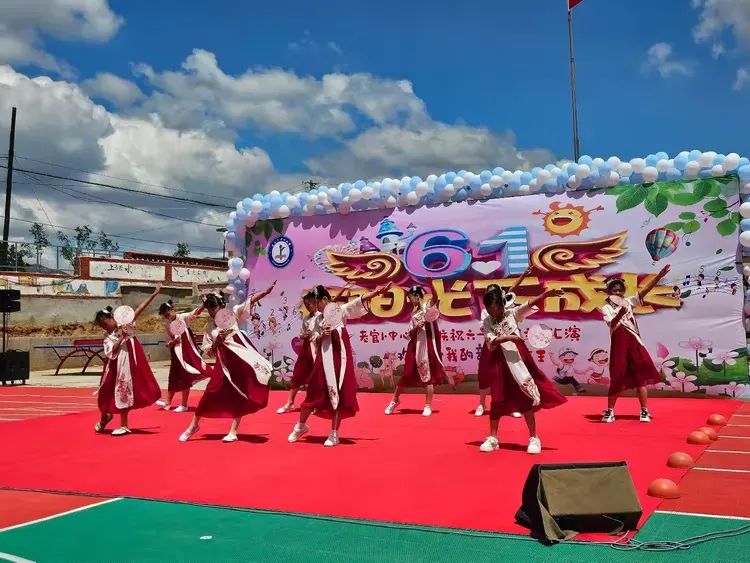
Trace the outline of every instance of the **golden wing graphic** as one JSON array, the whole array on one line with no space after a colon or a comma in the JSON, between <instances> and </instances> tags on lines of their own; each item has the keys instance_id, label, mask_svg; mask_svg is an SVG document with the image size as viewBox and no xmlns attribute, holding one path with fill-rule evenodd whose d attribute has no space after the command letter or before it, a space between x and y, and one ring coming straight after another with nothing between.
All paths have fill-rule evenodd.
<instances>
[{"instance_id":1,"label":"golden wing graphic","mask_svg":"<svg viewBox=\"0 0 750 563\"><path fill-rule=\"evenodd\" d=\"M335 275L348 281L364 281L376 283L387 281L394 281L401 277L404 271L403 265L400 259L395 255L383 253L369 253L353 255L336 253L330 250L326 252L329 262L326 267Z\"/></svg>"},{"instance_id":2,"label":"golden wing graphic","mask_svg":"<svg viewBox=\"0 0 750 563\"><path fill-rule=\"evenodd\" d=\"M604 238L586 241L574 242L561 242L545 245L534 251L531 257L531 262L535 269L541 272L553 272L557 273L574 274L594 271L613 262L628 250L624 245L627 232L623 232L616 235Z\"/></svg>"}]
</instances>

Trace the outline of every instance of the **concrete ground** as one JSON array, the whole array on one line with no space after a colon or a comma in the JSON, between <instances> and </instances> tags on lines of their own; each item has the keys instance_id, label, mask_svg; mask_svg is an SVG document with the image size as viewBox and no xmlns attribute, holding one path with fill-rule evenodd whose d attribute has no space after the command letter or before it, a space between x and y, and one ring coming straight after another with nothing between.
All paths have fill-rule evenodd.
<instances>
[{"instance_id":1,"label":"concrete ground","mask_svg":"<svg viewBox=\"0 0 750 563\"><path fill-rule=\"evenodd\" d=\"M101 374L101 371L93 371L84 375L80 375L80 368L72 368L68 370L61 370L60 375L54 375L54 369L35 371L31 372L27 385L31 385L49 387L65 387L69 388L82 387L94 387L98 386ZM166 390L167 386L169 367L169 361L150 362L155 376L161 388ZM204 390L208 380L204 380L196 384L193 388Z\"/></svg>"}]
</instances>

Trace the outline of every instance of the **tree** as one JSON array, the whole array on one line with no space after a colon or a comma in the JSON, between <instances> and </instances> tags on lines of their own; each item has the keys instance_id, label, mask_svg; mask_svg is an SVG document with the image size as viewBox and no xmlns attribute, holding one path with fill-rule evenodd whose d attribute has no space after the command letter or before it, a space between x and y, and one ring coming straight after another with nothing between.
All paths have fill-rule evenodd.
<instances>
[{"instance_id":1,"label":"tree","mask_svg":"<svg viewBox=\"0 0 750 563\"><path fill-rule=\"evenodd\" d=\"M111 257L112 253L119 251L119 244L112 241L110 237L102 231L99 233L98 240L99 247L102 251L106 252L108 257Z\"/></svg>"},{"instance_id":2,"label":"tree","mask_svg":"<svg viewBox=\"0 0 750 563\"><path fill-rule=\"evenodd\" d=\"M185 242L178 242L173 256L178 257L188 257L190 254L190 249L189 245Z\"/></svg>"},{"instance_id":3,"label":"tree","mask_svg":"<svg viewBox=\"0 0 750 563\"><path fill-rule=\"evenodd\" d=\"M29 244L22 243L3 243L3 247L7 244L7 251L3 253L0 253L0 269L8 271L20 271L25 270L28 265L25 259L30 257L34 254Z\"/></svg>"},{"instance_id":4,"label":"tree","mask_svg":"<svg viewBox=\"0 0 750 563\"><path fill-rule=\"evenodd\" d=\"M39 265L41 257L45 248L49 247L50 243L46 232L42 224L34 222L29 230L29 231L33 238L33 245L36 251L36 264Z\"/></svg>"}]
</instances>

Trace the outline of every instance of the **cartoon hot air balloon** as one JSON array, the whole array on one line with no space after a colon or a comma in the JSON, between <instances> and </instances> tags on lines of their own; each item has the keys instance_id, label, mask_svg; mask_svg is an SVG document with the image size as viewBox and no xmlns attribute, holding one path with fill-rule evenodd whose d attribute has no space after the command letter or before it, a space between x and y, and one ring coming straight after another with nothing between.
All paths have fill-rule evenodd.
<instances>
[{"instance_id":1,"label":"cartoon hot air balloon","mask_svg":"<svg viewBox=\"0 0 750 563\"><path fill-rule=\"evenodd\" d=\"M650 231L646 237L645 242L646 247L653 260L656 261L669 256L676 250L680 240L677 234L671 230L664 228L660 228Z\"/></svg>"}]
</instances>

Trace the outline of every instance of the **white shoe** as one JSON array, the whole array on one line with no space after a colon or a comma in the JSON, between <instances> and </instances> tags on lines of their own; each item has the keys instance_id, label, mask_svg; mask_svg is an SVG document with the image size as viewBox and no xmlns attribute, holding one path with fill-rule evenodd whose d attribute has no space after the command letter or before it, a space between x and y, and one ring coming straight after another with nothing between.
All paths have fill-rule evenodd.
<instances>
[{"instance_id":1,"label":"white shoe","mask_svg":"<svg viewBox=\"0 0 750 563\"><path fill-rule=\"evenodd\" d=\"M529 442L527 449L527 453L534 455L536 454L540 454L542 450L540 438L536 437L530 437Z\"/></svg>"},{"instance_id":2,"label":"white shoe","mask_svg":"<svg viewBox=\"0 0 750 563\"><path fill-rule=\"evenodd\" d=\"M230 433L228 434L222 438L222 441L226 443L234 442L238 441L238 436L234 433Z\"/></svg>"},{"instance_id":3,"label":"white shoe","mask_svg":"<svg viewBox=\"0 0 750 563\"><path fill-rule=\"evenodd\" d=\"M185 442L187 441L200 430L200 426L196 426L193 430L188 429L186 430L180 435L179 440L181 442Z\"/></svg>"},{"instance_id":4,"label":"white shoe","mask_svg":"<svg viewBox=\"0 0 750 563\"><path fill-rule=\"evenodd\" d=\"M277 409L277 414L284 414L288 412L290 412L294 409L293 405L291 406L285 405Z\"/></svg>"},{"instance_id":5,"label":"white shoe","mask_svg":"<svg viewBox=\"0 0 750 563\"><path fill-rule=\"evenodd\" d=\"M176 408L175 408L173 412L178 413L188 412L189 408L186 406L181 405ZM167 410L169 409L164 409Z\"/></svg>"},{"instance_id":6,"label":"white shoe","mask_svg":"<svg viewBox=\"0 0 750 563\"><path fill-rule=\"evenodd\" d=\"M392 400L388 405L384 411L386 415L391 415L399 404L401 402L397 400Z\"/></svg>"},{"instance_id":7,"label":"white shoe","mask_svg":"<svg viewBox=\"0 0 750 563\"><path fill-rule=\"evenodd\" d=\"M491 436L486 438L486 440L482 443L480 447L480 451L485 452L490 452L495 451L499 449L499 442L497 438Z\"/></svg>"},{"instance_id":8,"label":"white shoe","mask_svg":"<svg viewBox=\"0 0 750 563\"><path fill-rule=\"evenodd\" d=\"M650 414L647 408L641 408L639 420L646 423L651 422L651 419Z\"/></svg>"},{"instance_id":9,"label":"white shoe","mask_svg":"<svg viewBox=\"0 0 750 563\"><path fill-rule=\"evenodd\" d=\"M423 410L422 415L426 417L431 416L432 412L431 406L430 405L426 405Z\"/></svg>"},{"instance_id":10,"label":"white shoe","mask_svg":"<svg viewBox=\"0 0 750 563\"><path fill-rule=\"evenodd\" d=\"M605 410L602 417L601 422L606 423L611 423L615 421L615 417L614 410L612 409L609 409Z\"/></svg>"},{"instance_id":11,"label":"white shoe","mask_svg":"<svg viewBox=\"0 0 750 563\"><path fill-rule=\"evenodd\" d=\"M339 445L340 442L339 437L337 431L332 431L324 443L324 446L329 447L333 447Z\"/></svg>"},{"instance_id":12,"label":"white shoe","mask_svg":"<svg viewBox=\"0 0 750 563\"><path fill-rule=\"evenodd\" d=\"M300 424L299 422L295 425L293 430L288 437L288 442L293 443L297 441L301 437L309 431L309 426L306 424Z\"/></svg>"},{"instance_id":13,"label":"white shoe","mask_svg":"<svg viewBox=\"0 0 750 563\"><path fill-rule=\"evenodd\" d=\"M164 410L169 410L170 406L168 403L162 400L157 400L155 404L159 407Z\"/></svg>"},{"instance_id":14,"label":"white shoe","mask_svg":"<svg viewBox=\"0 0 750 563\"><path fill-rule=\"evenodd\" d=\"M129 434L131 434L131 430L129 428L125 427L121 427L117 429L116 429L112 432L112 436L123 436Z\"/></svg>"},{"instance_id":15,"label":"white shoe","mask_svg":"<svg viewBox=\"0 0 750 563\"><path fill-rule=\"evenodd\" d=\"M510 414L514 418L520 418L522 417L521 413L517 412L514 412Z\"/></svg>"},{"instance_id":16,"label":"white shoe","mask_svg":"<svg viewBox=\"0 0 750 563\"><path fill-rule=\"evenodd\" d=\"M480 405L476 407L474 414L475 416L479 417L483 416L485 412L485 408L480 403Z\"/></svg>"}]
</instances>

